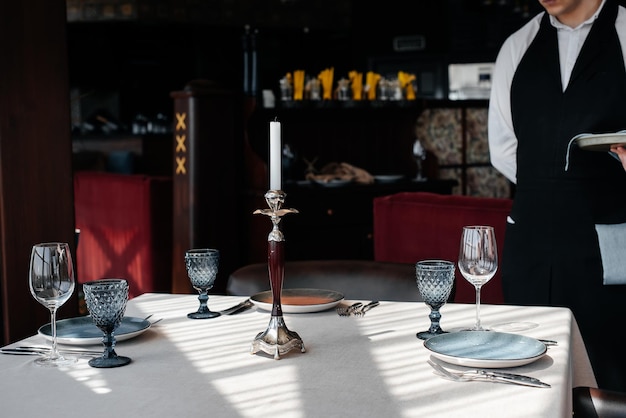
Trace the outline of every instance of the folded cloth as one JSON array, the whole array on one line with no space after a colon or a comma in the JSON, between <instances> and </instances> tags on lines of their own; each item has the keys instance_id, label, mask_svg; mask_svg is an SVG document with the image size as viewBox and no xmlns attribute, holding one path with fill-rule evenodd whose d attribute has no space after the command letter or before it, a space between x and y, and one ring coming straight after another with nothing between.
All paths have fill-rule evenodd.
<instances>
[{"instance_id":1,"label":"folded cloth","mask_svg":"<svg viewBox=\"0 0 626 418\"><path fill-rule=\"evenodd\" d=\"M374 183L374 178L370 173L365 170L344 162L338 163L334 162L328 164L322 168L319 174L315 174L311 172L307 173L305 178L308 180L312 180L320 182L329 182L333 180L339 180L352 181L363 184L370 184Z\"/></svg>"},{"instance_id":2,"label":"folded cloth","mask_svg":"<svg viewBox=\"0 0 626 418\"><path fill-rule=\"evenodd\" d=\"M604 285L615 285L626 284L626 223L620 224L596 224L595 226L598 237L603 268L603 281Z\"/></svg>"}]
</instances>

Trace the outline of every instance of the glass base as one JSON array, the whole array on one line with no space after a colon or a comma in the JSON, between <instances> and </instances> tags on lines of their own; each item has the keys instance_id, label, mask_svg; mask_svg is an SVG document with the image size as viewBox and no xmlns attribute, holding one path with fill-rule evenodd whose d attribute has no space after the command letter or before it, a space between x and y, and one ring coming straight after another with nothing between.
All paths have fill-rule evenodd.
<instances>
[{"instance_id":1,"label":"glass base","mask_svg":"<svg viewBox=\"0 0 626 418\"><path fill-rule=\"evenodd\" d=\"M111 368L123 366L128 364L132 361L129 357L121 356L117 356L113 357L108 357L110 358L100 357L94 358L88 361L89 366L96 368Z\"/></svg>"},{"instance_id":2,"label":"glass base","mask_svg":"<svg viewBox=\"0 0 626 418\"><path fill-rule=\"evenodd\" d=\"M60 356L55 358L45 357L41 357L34 360L34 365L42 367L59 367L68 366L73 364L77 362L78 358L76 357L68 357Z\"/></svg>"},{"instance_id":3,"label":"glass base","mask_svg":"<svg viewBox=\"0 0 626 418\"><path fill-rule=\"evenodd\" d=\"M205 312L195 312L187 314L187 317L193 319L205 319L217 317L221 315L219 312L207 311Z\"/></svg>"},{"instance_id":4,"label":"glass base","mask_svg":"<svg viewBox=\"0 0 626 418\"><path fill-rule=\"evenodd\" d=\"M441 332L433 333L429 332L431 331L426 331L418 332L416 335L417 338L424 340L426 340L435 336L447 333L449 332L445 331L442 330Z\"/></svg>"},{"instance_id":5,"label":"glass base","mask_svg":"<svg viewBox=\"0 0 626 418\"><path fill-rule=\"evenodd\" d=\"M491 331L491 329L487 327L483 326L478 327L474 326L471 327L461 328L460 327L459 331Z\"/></svg>"}]
</instances>

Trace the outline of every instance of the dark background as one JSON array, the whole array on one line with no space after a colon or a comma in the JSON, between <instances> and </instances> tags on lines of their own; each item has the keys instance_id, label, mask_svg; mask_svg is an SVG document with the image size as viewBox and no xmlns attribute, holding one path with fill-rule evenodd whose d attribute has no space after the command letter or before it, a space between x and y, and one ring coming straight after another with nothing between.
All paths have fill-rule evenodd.
<instances>
[{"instance_id":1,"label":"dark background","mask_svg":"<svg viewBox=\"0 0 626 418\"><path fill-rule=\"evenodd\" d=\"M262 89L278 90L278 80L288 72L301 69L314 76L324 69L334 67L335 80L347 76L349 71L388 73L402 72L419 73L425 69L433 74L439 92L424 87L420 94L436 98L447 98L447 64L452 63L494 61L500 45L506 37L542 9L536 0L463 0L411 1L391 0L375 5L369 5L355 0L323 1L288 0L264 0L178 1L137 2L132 16L106 16L106 9L75 9L68 1L68 51L70 86L83 96L83 118L87 120L92 112L102 113L102 107L127 128L139 112L151 118L158 113L171 114L170 92L183 89L188 82L195 79L214 80L235 91L244 91L243 58L245 32L253 34L258 66L256 73L257 90L243 92L257 97ZM400 52L394 50L394 38L416 35L424 41L421 50Z\"/></svg>"}]
</instances>

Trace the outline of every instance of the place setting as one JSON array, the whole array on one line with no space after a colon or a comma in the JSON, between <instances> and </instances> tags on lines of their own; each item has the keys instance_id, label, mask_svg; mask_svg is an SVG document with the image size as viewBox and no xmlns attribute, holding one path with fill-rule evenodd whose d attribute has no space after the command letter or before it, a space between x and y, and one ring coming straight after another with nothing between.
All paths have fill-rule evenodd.
<instances>
[{"instance_id":1,"label":"place setting","mask_svg":"<svg viewBox=\"0 0 626 418\"><path fill-rule=\"evenodd\" d=\"M50 310L51 321L37 329L37 335L49 342L50 346L28 345L0 348L0 353L18 355L36 355L33 365L45 367L59 367L70 366L82 358L88 358L88 365L99 368L119 367L131 363L131 358L123 356L118 356L115 350L117 342L124 341L141 335L162 319L150 322L151 314L144 318L124 316L128 297L128 281L120 278L105 278L88 282L82 284L89 315L57 320L57 310L66 303L74 292L76 286L72 256L69 244L61 242L49 242L32 245L29 268L29 288L33 298ZM81 346L95 346L99 344L103 345L103 350ZM67 346L80 346L75 348Z\"/></svg>"},{"instance_id":2,"label":"place setting","mask_svg":"<svg viewBox=\"0 0 626 418\"><path fill-rule=\"evenodd\" d=\"M549 345L555 345L555 341L541 340L511 332L503 332L498 329L523 330L533 328L528 324L539 325L530 322L521 324L511 322L489 328L482 326L480 312L480 290L495 275L498 265L496 240L494 228L489 226L467 226L463 228L457 264L461 275L476 288L475 321L473 326L446 331L441 326L441 309L447 302L453 287L455 278L455 263L445 260L423 260L416 263L416 278L419 292L424 302L430 309L430 327L416 334L417 338L423 340L423 345L435 359L452 365L476 368L483 368L487 370L451 372L438 363L431 360L427 361L434 369L434 373L442 377L459 382L472 381L481 381L522 384L528 386L549 387L549 385L530 377L509 373L493 371L493 369L512 368L529 364L538 360L547 353Z\"/></svg>"}]
</instances>

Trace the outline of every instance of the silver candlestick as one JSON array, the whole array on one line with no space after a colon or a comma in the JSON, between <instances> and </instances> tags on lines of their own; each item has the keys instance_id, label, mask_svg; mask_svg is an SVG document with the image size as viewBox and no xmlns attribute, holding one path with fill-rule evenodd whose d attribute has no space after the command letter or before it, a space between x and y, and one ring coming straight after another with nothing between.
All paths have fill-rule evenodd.
<instances>
[{"instance_id":1,"label":"silver candlestick","mask_svg":"<svg viewBox=\"0 0 626 418\"><path fill-rule=\"evenodd\" d=\"M274 356L277 361L284 354L295 348L300 348L301 352L306 352L302 339L297 333L288 329L282 315L281 297L284 274L284 237L278 226L282 216L288 213L298 213L297 209L282 208L286 194L281 190L269 190L264 197L270 209L256 210L253 214L262 214L270 217L273 227L268 236L268 257L269 277L273 299L271 316L270 321L266 330L258 334L252 343L251 354L261 351Z\"/></svg>"}]
</instances>

